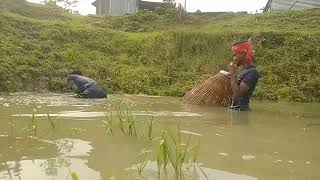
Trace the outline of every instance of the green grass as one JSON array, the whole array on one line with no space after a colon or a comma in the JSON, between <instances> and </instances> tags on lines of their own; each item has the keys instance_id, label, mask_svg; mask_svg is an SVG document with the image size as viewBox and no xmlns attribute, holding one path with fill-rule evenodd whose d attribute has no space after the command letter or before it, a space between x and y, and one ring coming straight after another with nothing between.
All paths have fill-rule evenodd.
<instances>
[{"instance_id":1,"label":"green grass","mask_svg":"<svg viewBox=\"0 0 320 180\"><path fill-rule=\"evenodd\" d=\"M234 41L242 40L251 37L254 43L256 58L255 62L262 75L254 95L256 99L264 100L310 102L320 102L320 60L319 46L320 38L320 10L291 11L283 14L269 13L265 14L251 15L233 13L218 15L214 17L207 17L203 15L189 15L183 24L176 23L174 11L159 9L155 12L142 12L133 16L112 17L108 16L82 16L69 14L60 9L25 3L21 0L0 0L0 91L4 92L21 91L45 91L64 92L68 91L65 78L72 69L81 69L85 75L95 79L107 88L109 93L147 94L152 95L181 96L199 81L217 73L221 69L225 69L231 58L230 47Z\"/></svg>"},{"instance_id":2,"label":"green grass","mask_svg":"<svg viewBox=\"0 0 320 180\"><path fill-rule=\"evenodd\" d=\"M202 136L198 134L186 131L181 131L178 124L177 135L170 130L164 130L160 139L157 146L157 150L156 159L158 170L158 176L161 177L161 172L167 173L168 164L170 164L174 171L176 179L181 179L183 176L183 167L187 164L186 161L189 156L188 155L190 152L191 161L195 164L199 156L200 140L197 145L192 145L191 140L191 136ZM186 143L183 143L181 135L184 134L188 135Z\"/></svg>"},{"instance_id":3,"label":"green grass","mask_svg":"<svg viewBox=\"0 0 320 180\"><path fill-rule=\"evenodd\" d=\"M106 120L104 120L102 121L106 131L106 134L109 134L114 135L113 124L112 113L110 113L110 115L105 114Z\"/></svg>"},{"instance_id":4,"label":"green grass","mask_svg":"<svg viewBox=\"0 0 320 180\"><path fill-rule=\"evenodd\" d=\"M152 115L151 117L148 121L148 134L147 132L148 138L151 142L153 138L153 134L154 120Z\"/></svg>"}]
</instances>

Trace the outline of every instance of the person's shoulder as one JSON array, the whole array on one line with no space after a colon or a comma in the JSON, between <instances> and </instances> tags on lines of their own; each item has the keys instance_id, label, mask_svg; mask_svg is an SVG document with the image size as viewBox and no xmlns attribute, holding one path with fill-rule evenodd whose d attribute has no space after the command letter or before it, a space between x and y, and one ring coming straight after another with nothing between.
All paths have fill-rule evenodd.
<instances>
[{"instance_id":1,"label":"person's shoulder","mask_svg":"<svg viewBox=\"0 0 320 180\"><path fill-rule=\"evenodd\" d=\"M80 77L80 75L72 74L70 75L69 76L68 74L67 79L76 79Z\"/></svg>"},{"instance_id":2,"label":"person's shoulder","mask_svg":"<svg viewBox=\"0 0 320 180\"><path fill-rule=\"evenodd\" d=\"M248 74L249 74L253 76L260 76L260 73L258 69L254 66L248 70Z\"/></svg>"}]
</instances>

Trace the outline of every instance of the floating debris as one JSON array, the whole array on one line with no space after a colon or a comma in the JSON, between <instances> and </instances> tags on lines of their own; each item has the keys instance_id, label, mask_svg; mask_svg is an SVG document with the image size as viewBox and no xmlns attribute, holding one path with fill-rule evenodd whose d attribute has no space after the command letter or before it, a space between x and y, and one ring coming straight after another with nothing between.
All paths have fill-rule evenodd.
<instances>
[{"instance_id":1,"label":"floating debris","mask_svg":"<svg viewBox=\"0 0 320 180\"><path fill-rule=\"evenodd\" d=\"M3 106L7 107L11 106L7 103L4 103Z\"/></svg>"},{"instance_id":2,"label":"floating debris","mask_svg":"<svg viewBox=\"0 0 320 180\"><path fill-rule=\"evenodd\" d=\"M181 130L180 133L193 135L198 136L203 136L203 135L193 132L189 131Z\"/></svg>"},{"instance_id":3,"label":"floating debris","mask_svg":"<svg viewBox=\"0 0 320 180\"><path fill-rule=\"evenodd\" d=\"M255 159L255 156L251 155L244 155L243 154L242 159L246 160L250 160Z\"/></svg>"},{"instance_id":4,"label":"floating debris","mask_svg":"<svg viewBox=\"0 0 320 180\"><path fill-rule=\"evenodd\" d=\"M229 154L227 153L218 153L219 155L224 156L229 156Z\"/></svg>"}]
</instances>

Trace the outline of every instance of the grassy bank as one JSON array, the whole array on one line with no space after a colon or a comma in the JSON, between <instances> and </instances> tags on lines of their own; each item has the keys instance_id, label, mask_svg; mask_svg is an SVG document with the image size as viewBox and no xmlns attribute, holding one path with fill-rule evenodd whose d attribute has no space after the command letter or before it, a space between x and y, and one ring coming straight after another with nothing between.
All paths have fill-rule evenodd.
<instances>
[{"instance_id":1,"label":"grassy bank","mask_svg":"<svg viewBox=\"0 0 320 180\"><path fill-rule=\"evenodd\" d=\"M143 12L135 16L112 17L108 16L87 16L71 15L58 8L47 7L25 3L21 0L0 0L0 91L40 91L45 90L63 92L67 90L65 82L65 78L72 69L80 69L88 76L95 79L106 87L110 93L141 93L153 95L160 95L181 96L198 81L218 72L220 69L224 69L231 59L230 46L235 41L251 37L254 42L256 54L256 64L262 75L254 98L266 100L297 101L306 102L320 102L320 29L320 10L312 10L292 12L284 14L263 14L259 15L231 14L220 15L215 17L204 17L204 15L193 15L188 17L183 25L176 23L174 12L159 10L155 12Z\"/></svg>"}]
</instances>

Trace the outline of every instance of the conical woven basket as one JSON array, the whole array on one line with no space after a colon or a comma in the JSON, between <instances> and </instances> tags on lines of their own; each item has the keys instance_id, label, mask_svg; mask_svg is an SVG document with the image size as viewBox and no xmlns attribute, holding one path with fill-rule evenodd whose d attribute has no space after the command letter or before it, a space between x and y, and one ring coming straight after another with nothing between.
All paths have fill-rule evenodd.
<instances>
[{"instance_id":1,"label":"conical woven basket","mask_svg":"<svg viewBox=\"0 0 320 180\"><path fill-rule=\"evenodd\" d=\"M192 89L183 96L183 102L188 104L199 105L213 105L227 107L229 103L230 96L232 95L232 90L230 84L229 78L228 76L221 73L219 73L202 82L198 84Z\"/></svg>"}]
</instances>

